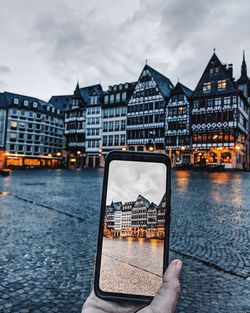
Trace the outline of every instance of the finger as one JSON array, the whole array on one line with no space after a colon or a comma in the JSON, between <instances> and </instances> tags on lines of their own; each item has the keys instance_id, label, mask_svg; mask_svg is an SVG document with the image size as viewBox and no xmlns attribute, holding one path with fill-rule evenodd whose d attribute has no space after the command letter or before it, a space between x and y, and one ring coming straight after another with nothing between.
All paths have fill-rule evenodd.
<instances>
[{"instance_id":1,"label":"finger","mask_svg":"<svg viewBox=\"0 0 250 313\"><path fill-rule=\"evenodd\" d=\"M173 260L169 265L163 277L163 283L157 294L150 305L152 309L153 312L155 312L174 313L179 297L180 293L179 274L181 270L182 266L182 262L179 260Z\"/></svg>"}]
</instances>

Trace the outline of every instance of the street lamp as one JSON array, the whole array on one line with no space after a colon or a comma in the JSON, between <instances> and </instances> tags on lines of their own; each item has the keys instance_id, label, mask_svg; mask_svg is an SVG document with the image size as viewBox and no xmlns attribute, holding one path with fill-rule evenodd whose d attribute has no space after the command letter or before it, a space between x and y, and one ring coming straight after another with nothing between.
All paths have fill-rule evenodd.
<instances>
[{"instance_id":1,"label":"street lamp","mask_svg":"<svg viewBox=\"0 0 250 313\"><path fill-rule=\"evenodd\" d=\"M56 154L57 157L60 157L61 155L60 151L59 153L58 151Z\"/></svg>"},{"instance_id":2,"label":"street lamp","mask_svg":"<svg viewBox=\"0 0 250 313\"><path fill-rule=\"evenodd\" d=\"M50 153L49 152L48 157L52 157L52 154Z\"/></svg>"},{"instance_id":3,"label":"street lamp","mask_svg":"<svg viewBox=\"0 0 250 313\"><path fill-rule=\"evenodd\" d=\"M81 153L81 151L78 150L77 153L79 156Z\"/></svg>"},{"instance_id":4,"label":"street lamp","mask_svg":"<svg viewBox=\"0 0 250 313\"><path fill-rule=\"evenodd\" d=\"M181 146L180 148L183 152L186 148L185 146Z\"/></svg>"},{"instance_id":5,"label":"street lamp","mask_svg":"<svg viewBox=\"0 0 250 313\"><path fill-rule=\"evenodd\" d=\"M126 147L122 147L122 151L126 151L128 149Z\"/></svg>"},{"instance_id":6,"label":"street lamp","mask_svg":"<svg viewBox=\"0 0 250 313\"><path fill-rule=\"evenodd\" d=\"M149 149L149 151L152 151L150 152L154 151L154 147L152 146L150 146Z\"/></svg>"}]
</instances>

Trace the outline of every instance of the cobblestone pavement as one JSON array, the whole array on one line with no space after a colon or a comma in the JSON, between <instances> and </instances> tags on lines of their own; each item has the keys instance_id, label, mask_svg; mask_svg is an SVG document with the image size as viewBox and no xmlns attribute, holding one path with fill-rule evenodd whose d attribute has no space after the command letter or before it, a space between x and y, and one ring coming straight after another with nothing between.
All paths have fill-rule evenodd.
<instances>
[{"instance_id":1,"label":"cobblestone pavement","mask_svg":"<svg viewBox=\"0 0 250 313\"><path fill-rule=\"evenodd\" d=\"M80 312L82 304L91 289L91 284L99 215L100 190L103 170L67 171L14 171L9 178L0 178L0 241L1 248L0 259L0 312ZM177 256L184 260L184 268L182 275L182 294L178 309L179 313L217 312L250 313L249 273L250 269L249 244L249 232L250 174L237 172L217 173L193 173L186 171L177 171L173 173L172 194L171 258Z\"/></svg>"}]
</instances>

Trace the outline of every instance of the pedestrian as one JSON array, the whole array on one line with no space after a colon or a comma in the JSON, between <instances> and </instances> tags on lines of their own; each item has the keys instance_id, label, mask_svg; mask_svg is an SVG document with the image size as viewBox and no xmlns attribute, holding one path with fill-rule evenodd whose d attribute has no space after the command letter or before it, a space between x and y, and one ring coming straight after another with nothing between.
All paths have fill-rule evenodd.
<instances>
[{"instance_id":1,"label":"pedestrian","mask_svg":"<svg viewBox=\"0 0 250 313\"><path fill-rule=\"evenodd\" d=\"M99 298L95 295L93 290L83 306L82 313L136 313L134 312L143 313L174 313L178 302L180 291L179 276L182 266L182 262L179 260L173 260L169 265L163 277L163 282L161 287L156 295L152 301L150 305L142 307L141 305L133 303L127 302L112 302L103 300Z\"/></svg>"}]
</instances>

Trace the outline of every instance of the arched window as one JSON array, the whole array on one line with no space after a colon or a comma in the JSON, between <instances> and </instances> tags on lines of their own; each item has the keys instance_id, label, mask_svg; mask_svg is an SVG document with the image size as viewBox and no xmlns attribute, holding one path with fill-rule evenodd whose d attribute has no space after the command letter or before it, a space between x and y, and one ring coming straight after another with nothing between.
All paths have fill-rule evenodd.
<instances>
[{"instance_id":1,"label":"arched window","mask_svg":"<svg viewBox=\"0 0 250 313\"><path fill-rule=\"evenodd\" d=\"M230 152L224 152L222 153L221 154L221 163L231 163L232 161L232 157Z\"/></svg>"}]
</instances>

